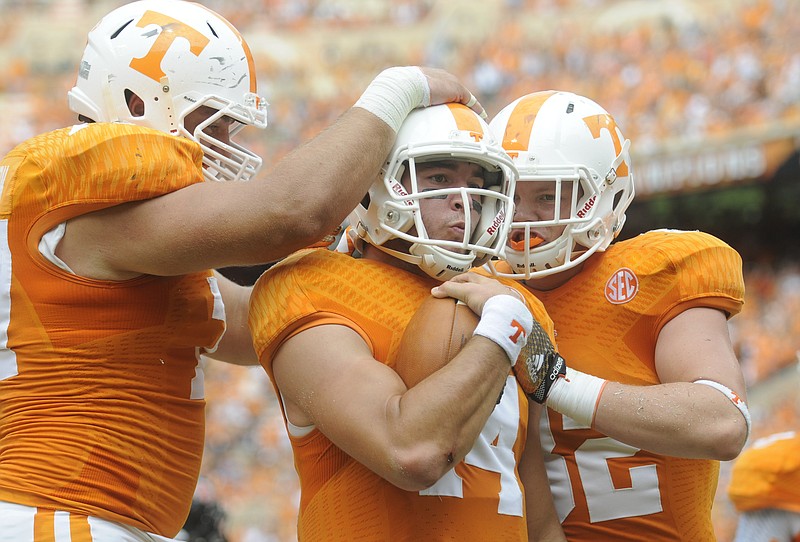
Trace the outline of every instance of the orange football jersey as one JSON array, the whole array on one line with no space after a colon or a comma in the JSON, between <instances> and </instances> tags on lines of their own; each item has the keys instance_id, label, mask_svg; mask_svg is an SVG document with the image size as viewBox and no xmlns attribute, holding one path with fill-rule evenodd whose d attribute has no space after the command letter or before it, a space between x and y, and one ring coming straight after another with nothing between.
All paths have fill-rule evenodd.
<instances>
[{"instance_id":1,"label":"orange football jersey","mask_svg":"<svg viewBox=\"0 0 800 542\"><path fill-rule=\"evenodd\" d=\"M0 163L0 256L0 500L36 507L69 511L121 522L164 536L174 536L181 528L189 509L201 462L204 439L204 405L201 373L197 371L198 351L215 346L224 330L224 310L211 272L172 277L144 276L121 282L91 280L68 273L46 260L37 249L41 235L72 217L125 202L155 197L203 180L200 147L190 141L151 130L124 124L93 124L54 131L34 138L12 150Z\"/></svg>"},{"instance_id":2,"label":"orange football jersey","mask_svg":"<svg viewBox=\"0 0 800 542\"><path fill-rule=\"evenodd\" d=\"M522 488L517 469L527 434L528 401L510 374L502 397L469 455L432 487L419 493L401 490L348 456L316 428L300 438L289 434L302 490L297 531L302 541L399 540L519 541L528 540ZM258 280L251 298L250 324L257 353L272 379L272 357L284 340L303 330L324 324L339 324L355 330L371 348L375 358L392 368L405 327L436 281L388 265L327 250L300 251L270 269ZM552 325L538 302L534 301L533 315L552 333Z\"/></svg>"},{"instance_id":3,"label":"orange football jersey","mask_svg":"<svg viewBox=\"0 0 800 542\"><path fill-rule=\"evenodd\" d=\"M659 384L654 362L655 343L662 327L673 317L689 307L714 307L734 316L742 307L744 290L741 258L731 247L704 233L657 230L617 244L589 259L579 274L557 289L536 293L554 321L559 350L571 367L606 379L632 385ZM572 542L640 540L701 542L715 540L710 514L718 478L719 465L717 461L681 459L654 454L619 442L548 408L542 419L541 435L547 468L558 513L568 539Z\"/></svg>"},{"instance_id":4,"label":"orange football jersey","mask_svg":"<svg viewBox=\"0 0 800 542\"><path fill-rule=\"evenodd\" d=\"M731 480L728 489L728 495L738 511L743 512L762 509L780 509L800 513L800 434L792 431L776 434L757 440L741 454L735 462L731 474Z\"/></svg>"}]
</instances>

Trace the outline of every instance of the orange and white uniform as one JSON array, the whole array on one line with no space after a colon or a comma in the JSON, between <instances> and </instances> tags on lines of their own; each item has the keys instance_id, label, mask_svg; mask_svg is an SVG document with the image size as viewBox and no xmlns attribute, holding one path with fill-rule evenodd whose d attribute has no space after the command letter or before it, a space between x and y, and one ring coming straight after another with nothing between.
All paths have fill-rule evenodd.
<instances>
[{"instance_id":1,"label":"orange and white uniform","mask_svg":"<svg viewBox=\"0 0 800 542\"><path fill-rule=\"evenodd\" d=\"M416 493L396 487L346 454L316 428L302 434L286 422L301 487L298 527L299 539L306 541L392 540L527 541L524 496L517 469L527 435L528 402L510 372L502 397L468 456L430 488ZM282 342L306 329L327 324L343 325L356 331L370 347L375 359L393 368L402 334L415 311L437 281L418 276L392 266L331 251L318 249L298 252L267 271L256 284L251 298L250 324L257 353L274 384L271 361ZM534 298L533 314L552 335L552 323Z\"/></svg>"},{"instance_id":2,"label":"orange and white uniform","mask_svg":"<svg viewBox=\"0 0 800 542\"><path fill-rule=\"evenodd\" d=\"M740 455L734 464L728 489L728 496L740 514L739 524L737 528L736 541L761 542L800 542L800 433L789 431L758 439Z\"/></svg>"},{"instance_id":3,"label":"orange and white uniform","mask_svg":"<svg viewBox=\"0 0 800 542\"><path fill-rule=\"evenodd\" d=\"M15 148L0 163L0 358L0 501L39 509L33 521L36 541L53 540L55 526L68 514L76 516L66 523L73 540L89 540L87 515L161 535L175 536L187 516L201 463L204 440L204 398L198 356L202 349L213 349L224 331L224 307L210 271L174 277L145 276L117 282L86 279L59 267L41 255L39 244L43 234L77 216L122 203L156 197L202 180L201 151L196 143L149 129L123 124L88 124L40 135ZM7 529L8 513L0 519L0 530Z\"/></svg>"},{"instance_id":4,"label":"orange and white uniform","mask_svg":"<svg viewBox=\"0 0 800 542\"><path fill-rule=\"evenodd\" d=\"M672 318L689 307L716 307L731 316L741 311L744 290L741 258L731 247L704 233L658 230L618 243L588 259L581 272L557 289L536 293L554 321L559 350L572 368L612 381L634 385L660 384L655 368L654 349L660 330ZM702 542L716 540L710 514L718 478L718 461L676 458L655 454L624 444L547 408L540 432L553 496L566 536L572 542L625 541L673 541Z\"/></svg>"}]
</instances>

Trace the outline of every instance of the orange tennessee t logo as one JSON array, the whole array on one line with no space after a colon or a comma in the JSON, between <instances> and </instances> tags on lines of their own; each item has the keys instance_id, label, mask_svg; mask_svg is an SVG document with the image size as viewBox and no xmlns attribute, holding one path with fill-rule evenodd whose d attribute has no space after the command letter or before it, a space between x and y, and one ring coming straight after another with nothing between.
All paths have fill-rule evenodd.
<instances>
[{"instance_id":1,"label":"orange tennessee t logo","mask_svg":"<svg viewBox=\"0 0 800 542\"><path fill-rule=\"evenodd\" d=\"M209 39L195 29L177 20L165 15L151 11L147 11L136 26L143 28L150 24L157 24L162 30L146 55L140 58L135 58L130 62L130 67L159 83L166 73L161 68L161 62L174 41L178 38L184 38L189 42L190 50L197 57L209 43Z\"/></svg>"},{"instance_id":2,"label":"orange tennessee t logo","mask_svg":"<svg viewBox=\"0 0 800 542\"><path fill-rule=\"evenodd\" d=\"M515 330L513 334L508 337L514 344L518 344L518 340L522 335L524 338L525 332L523 326L516 320L512 320L511 325Z\"/></svg>"},{"instance_id":3,"label":"orange tennessee t logo","mask_svg":"<svg viewBox=\"0 0 800 542\"><path fill-rule=\"evenodd\" d=\"M610 135L616 152L618 155L622 148L622 143L619 136L617 126L613 118L606 113L601 115L594 115L586 117L583 120L589 129L595 139L599 138L602 129L606 129ZM621 162L617 169L617 173L619 177L625 177L629 175L627 163Z\"/></svg>"}]
</instances>

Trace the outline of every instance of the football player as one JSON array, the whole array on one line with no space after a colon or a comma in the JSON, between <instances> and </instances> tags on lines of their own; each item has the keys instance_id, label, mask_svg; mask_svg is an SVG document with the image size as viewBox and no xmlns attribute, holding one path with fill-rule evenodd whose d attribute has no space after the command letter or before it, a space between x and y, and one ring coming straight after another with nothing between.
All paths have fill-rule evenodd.
<instances>
[{"instance_id":1,"label":"football player","mask_svg":"<svg viewBox=\"0 0 800 542\"><path fill-rule=\"evenodd\" d=\"M463 101L483 111L469 92L448 72L413 67L391 68L378 75L354 106L333 125L265 175L258 175L262 159L235 141L240 128L267 126L267 103L258 93L253 58L243 37L224 18L199 4L174 0L131 2L109 13L92 29L68 103L83 123L34 137L15 148L0 163L0 482L0 542L63 541L124 542L162 540L176 535L187 517L201 462L204 434L203 384L197 356L204 352L242 362L257 363L246 324L248 288L239 288L208 270L216 267L270 262L311 243L333 230L367 191L391 147L402 120L414 108L440 102Z\"/></svg>"},{"instance_id":2,"label":"football player","mask_svg":"<svg viewBox=\"0 0 800 542\"><path fill-rule=\"evenodd\" d=\"M529 402L510 372L534 324L527 305L503 283L465 271L497 254L505 242L508 223L503 219L510 206L516 172L481 118L461 104L445 104L410 113L378 179L349 219L358 257L329 250L303 250L274 266L257 281L252 295L250 323L257 352L279 395L301 485L298 531L300 539L310 541L405 540L528 541L527 508L550 506L552 531L539 533L547 540L564 540L549 495L536 432L528 427ZM437 296L457 296L481 317L473 335L450 361L409 389L395 370L403 361L398 355L401 339L435 343L449 338L450 321L436 322L424 336L403 337L406 326L433 289ZM530 312L552 335L552 327L540 304L531 298Z\"/></svg>"},{"instance_id":3,"label":"football player","mask_svg":"<svg viewBox=\"0 0 800 542\"><path fill-rule=\"evenodd\" d=\"M542 302L554 322L559 351L570 367L550 392L540 434L556 506L567 538L572 541L674 540L709 541L716 539L710 516L720 461L735 458L746 442L750 422L745 400L745 383L728 334L727 319L739 312L743 302L742 262L738 254L721 240L700 232L656 230L623 242L612 243L625 222L625 212L634 195L629 145L612 116L595 102L569 92L545 91L526 95L508 104L490 124L519 169L514 218L502 261L489 264L495 275L519 279Z\"/></svg>"},{"instance_id":4,"label":"football player","mask_svg":"<svg viewBox=\"0 0 800 542\"><path fill-rule=\"evenodd\" d=\"M800 542L800 435L795 430L775 434L756 440L742 452L734 464L727 494L740 514L734 542Z\"/></svg>"}]
</instances>

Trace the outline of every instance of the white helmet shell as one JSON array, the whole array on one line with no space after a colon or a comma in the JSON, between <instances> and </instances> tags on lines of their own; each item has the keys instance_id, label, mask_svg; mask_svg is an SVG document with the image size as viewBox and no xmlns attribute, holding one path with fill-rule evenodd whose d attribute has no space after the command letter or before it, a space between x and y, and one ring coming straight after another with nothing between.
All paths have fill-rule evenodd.
<instances>
[{"instance_id":1,"label":"white helmet shell","mask_svg":"<svg viewBox=\"0 0 800 542\"><path fill-rule=\"evenodd\" d=\"M510 265L510 273L501 272L492 264L494 274L519 279L545 276L574 267L597 251L604 251L618 234L625 222L625 212L634 197L633 178L629 153L629 141L625 139L613 118L607 111L590 99L569 92L541 91L520 97L502 109L490 124L518 169L520 191L523 183L540 182L554 186L557 201L571 193L569 212L533 221L518 220L517 215L512 222L510 234L522 239L519 243L508 243L501 257ZM537 246L532 246L536 229L564 225L564 230L558 238Z\"/></svg>"},{"instance_id":2,"label":"white helmet shell","mask_svg":"<svg viewBox=\"0 0 800 542\"><path fill-rule=\"evenodd\" d=\"M199 4L177 0L141 0L124 5L106 15L90 32L81 62L76 84L68 93L69 109L94 122L126 122L193 139L203 147L205 177L211 180L248 180L261 166L261 157L232 142L223 142L202 130L226 116L232 120L230 136L246 125L266 128L266 101L257 94L253 59L248 46L237 30L224 18ZM184 126L185 117L203 105L217 111L190 133ZM133 115L128 106L128 97L132 92L144 102L144 115Z\"/></svg>"}]
</instances>

